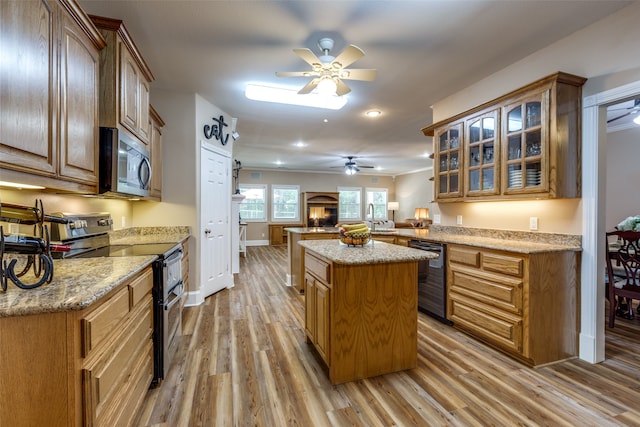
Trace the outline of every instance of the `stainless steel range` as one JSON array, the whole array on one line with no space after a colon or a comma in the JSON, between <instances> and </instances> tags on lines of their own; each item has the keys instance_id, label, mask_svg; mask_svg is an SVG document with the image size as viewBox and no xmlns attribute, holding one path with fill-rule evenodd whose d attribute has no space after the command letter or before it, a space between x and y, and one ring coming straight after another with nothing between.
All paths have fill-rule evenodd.
<instances>
[{"instance_id":1,"label":"stainless steel range","mask_svg":"<svg viewBox=\"0 0 640 427\"><path fill-rule=\"evenodd\" d=\"M148 255L155 255L159 258L153 262L154 336L154 377L152 385L156 385L165 377L178 344L182 329L182 300L184 296L184 286L181 267L183 252L180 244L170 243L137 244L125 245L109 245L108 233L112 228L113 221L108 213L96 213L80 215L65 213L55 213L51 216L67 218L67 224L52 224L51 239L69 246L70 251L59 253L58 257L68 258L113 257Z\"/></svg>"}]
</instances>

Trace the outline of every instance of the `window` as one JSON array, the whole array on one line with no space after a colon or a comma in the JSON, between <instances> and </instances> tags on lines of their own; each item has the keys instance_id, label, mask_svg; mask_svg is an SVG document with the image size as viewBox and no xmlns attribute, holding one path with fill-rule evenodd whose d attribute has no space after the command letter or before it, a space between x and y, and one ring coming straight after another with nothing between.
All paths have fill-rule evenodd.
<instances>
[{"instance_id":1,"label":"window","mask_svg":"<svg viewBox=\"0 0 640 427\"><path fill-rule=\"evenodd\" d=\"M373 203L374 207L374 216L375 220L384 220L388 219L387 200L387 189L381 188L366 188L366 201L367 207L365 215L365 219L371 220L370 213L368 208L369 204Z\"/></svg>"},{"instance_id":2,"label":"window","mask_svg":"<svg viewBox=\"0 0 640 427\"><path fill-rule=\"evenodd\" d=\"M244 195L245 198L240 205L240 218L245 221L254 222L266 222L267 218L266 213L266 197L267 185L254 185L240 184L239 186L240 194Z\"/></svg>"},{"instance_id":3,"label":"window","mask_svg":"<svg viewBox=\"0 0 640 427\"><path fill-rule=\"evenodd\" d=\"M361 210L361 188L355 187L338 187L339 197L339 212L338 217L340 221L349 221L360 220L362 219Z\"/></svg>"},{"instance_id":4,"label":"window","mask_svg":"<svg viewBox=\"0 0 640 427\"><path fill-rule=\"evenodd\" d=\"M278 221L299 222L300 213L299 200L300 188L296 185L272 185L272 221Z\"/></svg>"}]
</instances>

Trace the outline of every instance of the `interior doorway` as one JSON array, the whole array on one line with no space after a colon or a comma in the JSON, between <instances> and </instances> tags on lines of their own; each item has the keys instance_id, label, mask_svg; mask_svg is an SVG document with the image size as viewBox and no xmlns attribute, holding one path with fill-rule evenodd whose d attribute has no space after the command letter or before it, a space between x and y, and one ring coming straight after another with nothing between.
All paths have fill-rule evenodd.
<instances>
[{"instance_id":1,"label":"interior doorway","mask_svg":"<svg viewBox=\"0 0 640 427\"><path fill-rule=\"evenodd\" d=\"M602 285L604 278L604 253L605 213L606 193L605 189L607 172L606 167L607 117L607 107L640 96L640 81L631 83L583 98L582 157L582 193L583 213L581 281L580 304L581 309L579 355L581 359L594 363L603 362L605 355L605 289Z\"/></svg>"}]
</instances>

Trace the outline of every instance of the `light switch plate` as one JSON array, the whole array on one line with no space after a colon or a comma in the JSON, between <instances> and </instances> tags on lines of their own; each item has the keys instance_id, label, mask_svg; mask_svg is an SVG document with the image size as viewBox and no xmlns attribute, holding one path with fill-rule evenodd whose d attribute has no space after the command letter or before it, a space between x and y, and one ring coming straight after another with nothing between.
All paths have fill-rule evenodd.
<instances>
[{"instance_id":1,"label":"light switch plate","mask_svg":"<svg viewBox=\"0 0 640 427\"><path fill-rule=\"evenodd\" d=\"M462 225L462 215L457 215L457 217L456 221L457 225Z\"/></svg>"},{"instance_id":2,"label":"light switch plate","mask_svg":"<svg viewBox=\"0 0 640 427\"><path fill-rule=\"evenodd\" d=\"M538 230L538 218L536 217L530 217L530 224L529 226L530 230Z\"/></svg>"},{"instance_id":3,"label":"light switch plate","mask_svg":"<svg viewBox=\"0 0 640 427\"><path fill-rule=\"evenodd\" d=\"M434 216L433 223L436 224L440 224L441 222L441 215L439 214L435 214Z\"/></svg>"},{"instance_id":4,"label":"light switch plate","mask_svg":"<svg viewBox=\"0 0 640 427\"><path fill-rule=\"evenodd\" d=\"M19 224L11 223L9 225L9 234L19 234Z\"/></svg>"}]
</instances>

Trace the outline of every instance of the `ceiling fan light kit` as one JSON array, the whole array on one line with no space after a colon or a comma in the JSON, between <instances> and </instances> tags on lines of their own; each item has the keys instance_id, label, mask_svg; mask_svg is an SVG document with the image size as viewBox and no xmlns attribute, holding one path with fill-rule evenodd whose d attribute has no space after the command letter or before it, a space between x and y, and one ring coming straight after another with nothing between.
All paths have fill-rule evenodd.
<instances>
[{"instance_id":1,"label":"ceiling fan light kit","mask_svg":"<svg viewBox=\"0 0 640 427\"><path fill-rule=\"evenodd\" d=\"M318 90L321 84L326 85L331 81L335 84L335 89L331 92L340 97L352 91L343 80L374 81L377 75L377 70L373 69L345 69L350 65L359 59L364 56L364 52L356 46L350 45L346 48L336 57L329 54L334 45L333 39L329 38L321 38L317 44L323 54L319 58L308 48L294 49L295 53L312 67L312 71L275 72L277 77L313 77L298 93L302 95L314 93Z\"/></svg>"}]
</instances>

